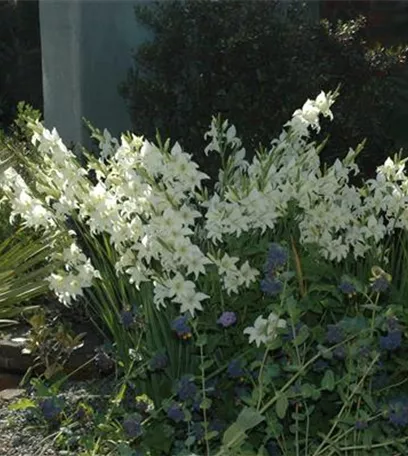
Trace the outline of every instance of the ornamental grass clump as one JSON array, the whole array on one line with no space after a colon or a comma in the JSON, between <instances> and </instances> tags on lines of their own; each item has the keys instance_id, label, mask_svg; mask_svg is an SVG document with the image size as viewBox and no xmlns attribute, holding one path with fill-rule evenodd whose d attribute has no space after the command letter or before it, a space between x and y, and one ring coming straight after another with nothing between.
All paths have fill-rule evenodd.
<instances>
[{"instance_id":1,"label":"ornamental grass clump","mask_svg":"<svg viewBox=\"0 0 408 456\"><path fill-rule=\"evenodd\" d=\"M331 108L338 93L320 93L315 100L308 100L285 125L279 137L248 161L235 127L217 117L212 120L205 154L219 154L222 164L217 182L211 182L179 145L123 134L119 142L106 131L92 130L100 146L100 158L85 153L85 165L63 143L56 131L47 131L37 119L27 123L42 159L30 168L36 179L29 186L13 167L5 170L0 185L11 206L13 217L48 237L52 233L57 240L48 261L56 267L47 282L63 305L85 304L95 321L102 319L112 341L119 386L89 435L80 443L88 454L131 454L135 450L147 455L284 455L329 456L345 453L387 455L392 451L407 452L404 418L407 368L402 356L406 347L406 311L397 299L400 277L394 275L394 264L401 265L407 226L408 180L404 171L405 160L389 159L377 169L377 177L355 186L350 178L360 172L355 160L362 147L349 151L346 158L322 169L319 154L324 146L309 140L313 130L319 131L321 116L333 119ZM142 394L148 407L135 407L138 402Z\"/></svg>"}]
</instances>

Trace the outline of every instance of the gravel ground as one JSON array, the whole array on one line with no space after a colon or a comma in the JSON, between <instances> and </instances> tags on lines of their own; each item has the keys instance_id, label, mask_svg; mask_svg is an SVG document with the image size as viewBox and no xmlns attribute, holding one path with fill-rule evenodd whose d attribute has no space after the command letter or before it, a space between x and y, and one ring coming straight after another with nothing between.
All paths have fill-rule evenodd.
<instances>
[{"instance_id":1,"label":"gravel ground","mask_svg":"<svg viewBox=\"0 0 408 456\"><path fill-rule=\"evenodd\" d=\"M77 456L77 454L71 452L59 450L53 446L53 436L46 436L50 433L46 429L42 429L38 422L32 419L29 410L10 410L9 405L19 399L5 400L0 397L0 456ZM74 382L66 385L61 392L61 396L67 404L75 405L81 399L87 397L91 394L101 396L110 394L114 388L113 384L112 380L101 380L86 382ZM28 393L19 397L29 397Z\"/></svg>"},{"instance_id":2,"label":"gravel ground","mask_svg":"<svg viewBox=\"0 0 408 456\"><path fill-rule=\"evenodd\" d=\"M10 402L3 400L0 404L0 456L61 456L63 455L52 448L52 443L44 441L44 436L36 429L31 429L28 423L24 412L20 411L11 411L7 408Z\"/></svg>"}]
</instances>

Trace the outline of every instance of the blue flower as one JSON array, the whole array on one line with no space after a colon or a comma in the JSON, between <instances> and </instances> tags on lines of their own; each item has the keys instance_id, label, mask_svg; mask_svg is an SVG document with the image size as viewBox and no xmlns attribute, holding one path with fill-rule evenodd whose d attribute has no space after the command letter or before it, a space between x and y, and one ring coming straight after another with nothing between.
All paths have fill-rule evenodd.
<instances>
[{"instance_id":1,"label":"blue flower","mask_svg":"<svg viewBox=\"0 0 408 456\"><path fill-rule=\"evenodd\" d=\"M187 339L191 338L191 329L189 325L188 324L188 319L187 315L183 315L178 317L171 323L171 326L172 330L176 332L178 336L179 337L186 340Z\"/></svg>"},{"instance_id":2,"label":"blue flower","mask_svg":"<svg viewBox=\"0 0 408 456\"><path fill-rule=\"evenodd\" d=\"M283 284L280 280L273 277L267 277L261 281L261 290L266 294L271 296L275 296L282 292L283 288Z\"/></svg>"},{"instance_id":3,"label":"blue flower","mask_svg":"<svg viewBox=\"0 0 408 456\"><path fill-rule=\"evenodd\" d=\"M341 292L350 296L351 296L356 293L356 287L350 282L346 280L342 280L338 287Z\"/></svg>"},{"instance_id":4,"label":"blue flower","mask_svg":"<svg viewBox=\"0 0 408 456\"><path fill-rule=\"evenodd\" d=\"M197 388L193 380L190 376L186 375L179 380L179 381L177 385L177 394L180 401L185 401L189 399L193 399L195 396L197 392Z\"/></svg>"},{"instance_id":5,"label":"blue flower","mask_svg":"<svg viewBox=\"0 0 408 456\"><path fill-rule=\"evenodd\" d=\"M269 274L285 266L288 260L288 254L287 250L283 247L276 243L271 243L267 256L265 268L265 273Z\"/></svg>"},{"instance_id":6,"label":"blue flower","mask_svg":"<svg viewBox=\"0 0 408 456\"><path fill-rule=\"evenodd\" d=\"M278 446L275 441L271 440L270 439L267 443L265 448L268 454L268 456L277 456L281 455L281 452Z\"/></svg>"},{"instance_id":7,"label":"blue flower","mask_svg":"<svg viewBox=\"0 0 408 456\"><path fill-rule=\"evenodd\" d=\"M39 405L41 411L44 417L47 421L51 421L57 419L62 411L62 405L61 401L57 401L57 399L49 397L42 400L41 401Z\"/></svg>"},{"instance_id":8,"label":"blue flower","mask_svg":"<svg viewBox=\"0 0 408 456\"><path fill-rule=\"evenodd\" d=\"M123 424L123 428L126 434L129 438L136 438L142 435L142 431L141 418L139 415L133 415L135 416L130 416L124 419Z\"/></svg>"},{"instance_id":9,"label":"blue flower","mask_svg":"<svg viewBox=\"0 0 408 456\"><path fill-rule=\"evenodd\" d=\"M408 397L402 397L400 398L395 398L389 401L388 405L389 409L389 422L395 426L400 427L404 427L408 426Z\"/></svg>"},{"instance_id":10,"label":"blue flower","mask_svg":"<svg viewBox=\"0 0 408 456\"><path fill-rule=\"evenodd\" d=\"M237 320L236 314L234 312L230 311L224 311L221 315L217 321L217 323L221 325L225 328L226 328L235 324Z\"/></svg>"},{"instance_id":11,"label":"blue flower","mask_svg":"<svg viewBox=\"0 0 408 456\"><path fill-rule=\"evenodd\" d=\"M383 292L384 292L388 289L390 284L386 277L384 275L380 275L382 276L376 278L372 283L371 286L373 291L378 293Z\"/></svg>"},{"instance_id":12,"label":"blue flower","mask_svg":"<svg viewBox=\"0 0 408 456\"><path fill-rule=\"evenodd\" d=\"M380 343L380 348L387 351L393 351L397 349L401 346L402 340L402 332L399 330L393 330L395 331L390 331L387 336L381 336L380 338L379 345Z\"/></svg>"},{"instance_id":13,"label":"blue flower","mask_svg":"<svg viewBox=\"0 0 408 456\"><path fill-rule=\"evenodd\" d=\"M167 366L168 362L168 358L166 354L162 353L156 353L151 359L149 363L149 366L152 371L157 371L164 370Z\"/></svg>"},{"instance_id":14,"label":"blue flower","mask_svg":"<svg viewBox=\"0 0 408 456\"><path fill-rule=\"evenodd\" d=\"M337 344L343 341L344 339L344 333L342 328L337 325L328 324L327 328L326 339L328 343L333 344Z\"/></svg>"},{"instance_id":15,"label":"blue flower","mask_svg":"<svg viewBox=\"0 0 408 456\"><path fill-rule=\"evenodd\" d=\"M124 328L129 329L134 323L134 316L132 312L128 310L123 310L120 314L121 322Z\"/></svg>"},{"instance_id":16,"label":"blue flower","mask_svg":"<svg viewBox=\"0 0 408 456\"><path fill-rule=\"evenodd\" d=\"M232 378L236 378L244 376L244 372L241 361L237 359L233 359L229 364L227 368L227 372L229 377Z\"/></svg>"},{"instance_id":17,"label":"blue flower","mask_svg":"<svg viewBox=\"0 0 408 456\"><path fill-rule=\"evenodd\" d=\"M185 417L185 416L184 412L179 404L175 403L173 403L169 408L167 412L167 416L173 421L177 423L183 421Z\"/></svg>"}]
</instances>

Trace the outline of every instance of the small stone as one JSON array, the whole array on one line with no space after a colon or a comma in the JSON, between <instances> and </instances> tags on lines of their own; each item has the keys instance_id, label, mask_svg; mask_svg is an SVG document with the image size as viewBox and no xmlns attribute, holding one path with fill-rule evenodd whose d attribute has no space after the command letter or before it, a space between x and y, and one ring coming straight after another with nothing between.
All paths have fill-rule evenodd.
<instances>
[{"instance_id":1,"label":"small stone","mask_svg":"<svg viewBox=\"0 0 408 456\"><path fill-rule=\"evenodd\" d=\"M10 401L22 396L26 393L24 389L15 389L9 388L11 389L5 389L1 391L0 392L0 399L4 400L5 401Z\"/></svg>"}]
</instances>

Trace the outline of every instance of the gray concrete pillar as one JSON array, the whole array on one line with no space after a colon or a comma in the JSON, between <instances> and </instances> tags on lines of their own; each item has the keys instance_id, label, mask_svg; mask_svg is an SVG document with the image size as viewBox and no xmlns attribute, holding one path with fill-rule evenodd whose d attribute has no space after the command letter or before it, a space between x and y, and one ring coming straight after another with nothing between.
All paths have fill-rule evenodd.
<instances>
[{"instance_id":1,"label":"gray concrete pillar","mask_svg":"<svg viewBox=\"0 0 408 456\"><path fill-rule=\"evenodd\" d=\"M40 0L40 19L43 67L44 93L44 110L45 122L48 127L55 126L64 140L78 142L87 145L89 135L82 122L83 116L99 129L108 128L114 136L130 128L131 124L124 101L118 93L118 86L126 77L127 72L132 64L132 50L148 38L148 33L135 20L134 5L142 0Z\"/></svg>"}]
</instances>

